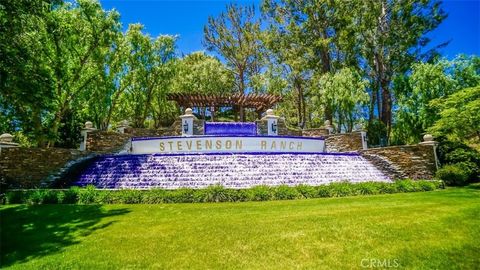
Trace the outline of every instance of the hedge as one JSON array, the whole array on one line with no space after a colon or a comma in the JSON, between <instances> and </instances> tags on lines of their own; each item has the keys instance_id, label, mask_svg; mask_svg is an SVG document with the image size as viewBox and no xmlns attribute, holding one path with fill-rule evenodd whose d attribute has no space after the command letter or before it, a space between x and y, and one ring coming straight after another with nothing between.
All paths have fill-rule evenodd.
<instances>
[{"instance_id":1,"label":"hedge","mask_svg":"<svg viewBox=\"0 0 480 270\"><path fill-rule=\"evenodd\" d=\"M234 202L280 200L302 199L307 198L337 197L397 193L405 192L428 191L444 188L443 181L419 180L400 180L393 183L370 182L356 183L340 182L317 186L298 185L293 187L284 185L272 187L268 186L257 186L247 189L229 189L219 185L211 186L204 189L194 189L184 188L173 190L154 189L146 190L135 190L131 189L115 190L98 189L91 185L85 188L73 187L67 190L53 189L11 190L7 191L3 199L3 203L10 204L141 204L211 202Z\"/></svg>"}]
</instances>

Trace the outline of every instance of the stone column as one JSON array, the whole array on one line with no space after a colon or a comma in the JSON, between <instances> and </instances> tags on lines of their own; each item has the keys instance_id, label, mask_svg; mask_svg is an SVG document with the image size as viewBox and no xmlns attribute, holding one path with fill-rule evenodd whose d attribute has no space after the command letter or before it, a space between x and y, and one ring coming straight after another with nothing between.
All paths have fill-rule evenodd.
<instances>
[{"instance_id":1,"label":"stone column","mask_svg":"<svg viewBox=\"0 0 480 270\"><path fill-rule=\"evenodd\" d=\"M19 147L19 144L13 142L13 137L11 134L7 133L0 135L0 155L1 153L2 148L8 148Z\"/></svg>"},{"instance_id":2,"label":"stone column","mask_svg":"<svg viewBox=\"0 0 480 270\"><path fill-rule=\"evenodd\" d=\"M436 142L431 134L425 134L423 137L423 142L422 142L418 144L423 145L432 146L434 155L436 169L438 170L439 166L440 166L437 155L436 150L438 143L439 142Z\"/></svg>"},{"instance_id":3,"label":"stone column","mask_svg":"<svg viewBox=\"0 0 480 270\"><path fill-rule=\"evenodd\" d=\"M83 140L80 144L80 148L79 149L80 151L84 151L88 149L86 149L87 141L87 133L96 130L93 126L93 123L89 121L88 120L85 124L85 127L81 130L81 134L83 138Z\"/></svg>"},{"instance_id":4,"label":"stone column","mask_svg":"<svg viewBox=\"0 0 480 270\"><path fill-rule=\"evenodd\" d=\"M274 115L274 111L272 109L268 109L266 112L266 116L262 119L266 119L267 121L267 135L270 136L277 136L278 134L278 120L279 116Z\"/></svg>"},{"instance_id":5,"label":"stone column","mask_svg":"<svg viewBox=\"0 0 480 270\"><path fill-rule=\"evenodd\" d=\"M195 117L191 108L187 108L185 111L185 114L180 116L180 117L182 120L181 128L182 132L182 136L192 136L193 134L193 122L195 118Z\"/></svg>"},{"instance_id":6,"label":"stone column","mask_svg":"<svg viewBox=\"0 0 480 270\"><path fill-rule=\"evenodd\" d=\"M327 120L324 122L325 128L326 129L328 130L328 134L333 134L334 132L334 128L332 124L331 126L331 122L328 120Z\"/></svg>"},{"instance_id":7,"label":"stone column","mask_svg":"<svg viewBox=\"0 0 480 270\"><path fill-rule=\"evenodd\" d=\"M129 122L127 120L123 120L123 122L122 120L117 128L117 132L122 133L122 134L125 133L125 129L129 128L130 126L129 127Z\"/></svg>"}]
</instances>

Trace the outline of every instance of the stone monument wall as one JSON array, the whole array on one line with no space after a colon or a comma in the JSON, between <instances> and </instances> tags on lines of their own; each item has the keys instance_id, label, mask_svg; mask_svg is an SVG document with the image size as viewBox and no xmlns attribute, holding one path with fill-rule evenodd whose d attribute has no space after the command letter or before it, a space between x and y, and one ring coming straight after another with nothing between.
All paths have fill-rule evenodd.
<instances>
[{"instance_id":1,"label":"stone monument wall","mask_svg":"<svg viewBox=\"0 0 480 270\"><path fill-rule=\"evenodd\" d=\"M8 148L2 149L0 156L0 179L3 184L10 188L36 188L44 186L49 177L56 176L67 163L88 155L89 153L73 149L51 148L19 148Z\"/></svg>"},{"instance_id":2,"label":"stone monument wall","mask_svg":"<svg viewBox=\"0 0 480 270\"><path fill-rule=\"evenodd\" d=\"M394 179L402 179L406 178L413 179L431 179L434 177L436 169L436 162L433 145L423 144L419 144L415 145L393 146L388 147L376 148L358 151L384 173L391 175Z\"/></svg>"}]
</instances>

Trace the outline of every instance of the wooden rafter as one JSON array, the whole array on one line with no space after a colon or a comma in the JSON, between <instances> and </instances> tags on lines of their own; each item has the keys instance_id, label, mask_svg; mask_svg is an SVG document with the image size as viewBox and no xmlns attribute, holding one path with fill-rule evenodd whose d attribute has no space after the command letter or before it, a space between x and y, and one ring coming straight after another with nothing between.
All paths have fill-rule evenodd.
<instances>
[{"instance_id":1,"label":"wooden rafter","mask_svg":"<svg viewBox=\"0 0 480 270\"><path fill-rule=\"evenodd\" d=\"M175 93L173 94L168 94L167 97L168 100L176 101L179 106L186 107L228 107L233 106L247 108L253 108L258 111L265 110L271 107L282 100L281 96L268 94L238 94L238 93L230 95L214 95L192 94L185 94Z\"/></svg>"}]
</instances>

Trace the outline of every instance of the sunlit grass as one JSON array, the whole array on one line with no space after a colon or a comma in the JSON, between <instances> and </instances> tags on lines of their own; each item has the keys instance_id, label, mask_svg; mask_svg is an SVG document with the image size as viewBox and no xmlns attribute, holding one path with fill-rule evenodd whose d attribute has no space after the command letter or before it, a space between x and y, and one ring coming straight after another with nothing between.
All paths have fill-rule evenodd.
<instances>
[{"instance_id":1,"label":"sunlit grass","mask_svg":"<svg viewBox=\"0 0 480 270\"><path fill-rule=\"evenodd\" d=\"M240 203L78 206L74 205L10 206L1 208L2 249L1 258L2 266L14 269L50 269L66 268L103 269L186 268L203 269L207 268L228 269L248 268L261 269L323 268L328 269L349 268L360 268L374 261L398 263L401 268L473 269L480 264L480 190L471 188L459 188L438 191L359 197Z\"/></svg>"}]
</instances>

